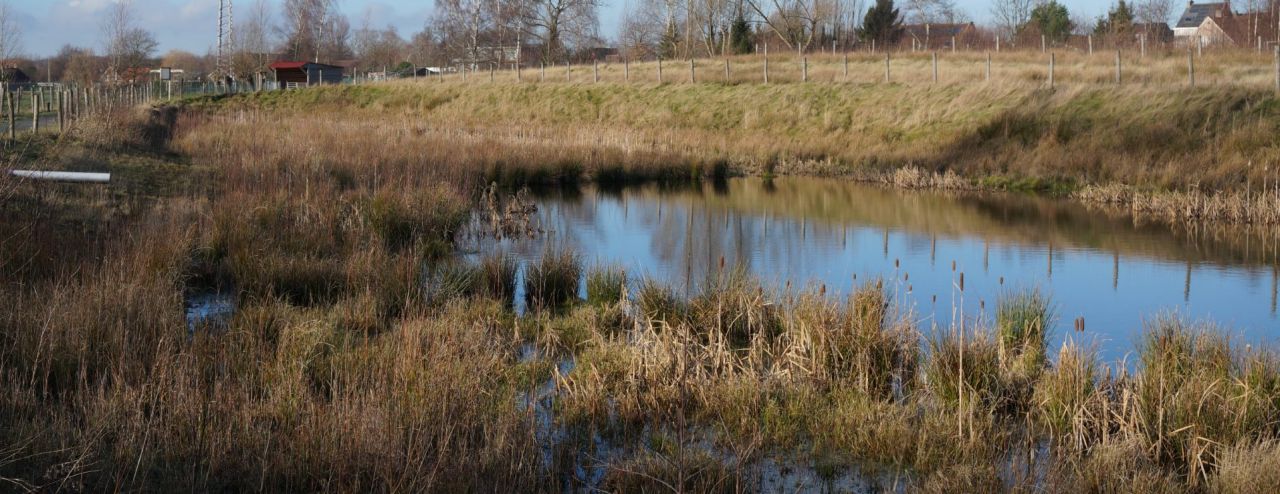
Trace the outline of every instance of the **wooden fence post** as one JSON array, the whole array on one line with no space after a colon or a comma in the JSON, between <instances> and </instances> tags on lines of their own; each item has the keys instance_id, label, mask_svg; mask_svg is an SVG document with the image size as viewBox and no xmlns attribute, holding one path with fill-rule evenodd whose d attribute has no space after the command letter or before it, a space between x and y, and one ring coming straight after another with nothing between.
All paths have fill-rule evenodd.
<instances>
[{"instance_id":1,"label":"wooden fence post","mask_svg":"<svg viewBox=\"0 0 1280 494\"><path fill-rule=\"evenodd\" d=\"M1048 84L1050 89L1054 88L1055 82L1055 54L1050 52L1049 57Z\"/></svg>"},{"instance_id":2,"label":"wooden fence post","mask_svg":"<svg viewBox=\"0 0 1280 494\"><path fill-rule=\"evenodd\" d=\"M1042 34L1041 38L1042 44L1042 53L1046 52L1047 50L1047 39L1046 35Z\"/></svg>"},{"instance_id":3,"label":"wooden fence post","mask_svg":"<svg viewBox=\"0 0 1280 494\"><path fill-rule=\"evenodd\" d=\"M32 94L32 108L33 118L32 133L38 132L39 128L40 99L41 91L37 91Z\"/></svg>"},{"instance_id":4,"label":"wooden fence post","mask_svg":"<svg viewBox=\"0 0 1280 494\"><path fill-rule=\"evenodd\" d=\"M730 62L728 58L724 58L724 80L727 85L731 79Z\"/></svg>"},{"instance_id":5,"label":"wooden fence post","mask_svg":"<svg viewBox=\"0 0 1280 494\"><path fill-rule=\"evenodd\" d=\"M56 114L56 118L58 126L58 133L61 134L65 131L65 123L64 121L65 115L63 110L64 100L62 91L58 91L54 93L56 95L55 100L55 104L57 109Z\"/></svg>"},{"instance_id":6,"label":"wooden fence post","mask_svg":"<svg viewBox=\"0 0 1280 494\"><path fill-rule=\"evenodd\" d=\"M630 83L629 82L629 59L624 59L624 82Z\"/></svg>"},{"instance_id":7,"label":"wooden fence post","mask_svg":"<svg viewBox=\"0 0 1280 494\"><path fill-rule=\"evenodd\" d=\"M571 66L570 62L566 59L566 82L571 82Z\"/></svg>"},{"instance_id":8,"label":"wooden fence post","mask_svg":"<svg viewBox=\"0 0 1280 494\"><path fill-rule=\"evenodd\" d=\"M545 82L546 73L545 72L545 61L540 61L540 71L539 82Z\"/></svg>"},{"instance_id":9,"label":"wooden fence post","mask_svg":"<svg viewBox=\"0 0 1280 494\"><path fill-rule=\"evenodd\" d=\"M938 58L936 50L935 52L932 52L932 69L933 83L938 83L939 79L938 62Z\"/></svg>"},{"instance_id":10,"label":"wooden fence post","mask_svg":"<svg viewBox=\"0 0 1280 494\"><path fill-rule=\"evenodd\" d=\"M848 61L847 52L842 53L843 76L846 81L848 80Z\"/></svg>"},{"instance_id":11,"label":"wooden fence post","mask_svg":"<svg viewBox=\"0 0 1280 494\"><path fill-rule=\"evenodd\" d=\"M1120 50L1116 50L1115 63L1115 82L1118 86L1122 81L1121 54Z\"/></svg>"},{"instance_id":12,"label":"wooden fence post","mask_svg":"<svg viewBox=\"0 0 1280 494\"><path fill-rule=\"evenodd\" d=\"M7 107L8 127L8 138L10 142L16 140L16 117L14 93L5 91L5 98Z\"/></svg>"},{"instance_id":13,"label":"wooden fence post","mask_svg":"<svg viewBox=\"0 0 1280 494\"><path fill-rule=\"evenodd\" d=\"M802 82L807 82L807 57L801 57L802 73Z\"/></svg>"},{"instance_id":14,"label":"wooden fence post","mask_svg":"<svg viewBox=\"0 0 1280 494\"><path fill-rule=\"evenodd\" d=\"M768 61L769 61L767 53L767 45L766 43L765 54L763 61L763 83L767 85L769 82L769 68Z\"/></svg>"},{"instance_id":15,"label":"wooden fence post","mask_svg":"<svg viewBox=\"0 0 1280 494\"><path fill-rule=\"evenodd\" d=\"M598 64L598 60L593 59L593 83L599 83Z\"/></svg>"},{"instance_id":16,"label":"wooden fence post","mask_svg":"<svg viewBox=\"0 0 1280 494\"><path fill-rule=\"evenodd\" d=\"M1275 85L1277 92L1280 92L1280 43L1275 47L1274 54Z\"/></svg>"},{"instance_id":17,"label":"wooden fence post","mask_svg":"<svg viewBox=\"0 0 1280 494\"><path fill-rule=\"evenodd\" d=\"M884 66L884 83L890 83L890 54L887 49L885 53Z\"/></svg>"},{"instance_id":18,"label":"wooden fence post","mask_svg":"<svg viewBox=\"0 0 1280 494\"><path fill-rule=\"evenodd\" d=\"M658 57L657 62L657 79L659 84L663 84L662 58Z\"/></svg>"},{"instance_id":19,"label":"wooden fence post","mask_svg":"<svg viewBox=\"0 0 1280 494\"><path fill-rule=\"evenodd\" d=\"M1093 39L1091 34L1089 35L1088 36L1088 53L1089 55L1093 55Z\"/></svg>"},{"instance_id":20,"label":"wooden fence post","mask_svg":"<svg viewBox=\"0 0 1280 494\"><path fill-rule=\"evenodd\" d=\"M1188 50L1188 87L1194 87L1195 85L1194 56L1194 53L1190 50Z\"/></svg>"},{"instance_id":21,"label":"wooden fence post","mask_svg":"<svg viewBox=\"0 0 1280 494\"><path fill-rule=\"evenodd\" d=\"M986 53L985 74L985 81L990 83L991 75L991 54L989 51Z\"/></svg>"},{"instance_id":22,"label":"wooden fence post","mask_svg":"<svg viewBox=\"0 0 1280 494\"><path fill-rule=\"evenodd\" d=\"M690 83L696 83L695 64L694 59L690 57L689 61L689 65Z\"/></svg>"}]
</instances>

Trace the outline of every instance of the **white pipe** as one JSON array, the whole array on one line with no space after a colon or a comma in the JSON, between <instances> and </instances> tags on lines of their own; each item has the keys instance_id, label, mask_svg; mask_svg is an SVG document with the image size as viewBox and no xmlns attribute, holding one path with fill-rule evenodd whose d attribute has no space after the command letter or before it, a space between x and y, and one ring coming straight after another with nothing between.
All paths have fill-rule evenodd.
<instances>
[{"instance_id":1,"label":"white pipe","mask_svg":"<svg viewBox=\"0 0 1280 494\"><path fill-rule=\"evenodd\" d=\"M44 171L22 170L11 170L13 176L38 180L97 183L106 183L110 181L110 173L67 172L63 171Z\"/></svg>"}]
</instances>

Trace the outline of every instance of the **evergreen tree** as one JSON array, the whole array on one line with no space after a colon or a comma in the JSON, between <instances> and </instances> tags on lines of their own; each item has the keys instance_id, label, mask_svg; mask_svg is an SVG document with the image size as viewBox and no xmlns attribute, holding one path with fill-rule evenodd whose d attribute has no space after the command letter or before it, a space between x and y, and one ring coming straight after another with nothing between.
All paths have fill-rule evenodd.
<instances>
[{"instance_id":1,"label":"evergreen tree","mask_svg":"<svg viewBox=\"0 0 1280 494\"><path fill-rule=\"evenodd\" d=\"M894 5L893 0L876 0L875 5L868 10L864 17L863 25L858 31L859 38L865 41L875 40L879 45L884 46L897 42L903 31L899 11Z\"/></svg>"},{"instance_id":2,"label":"evergreen tree","mask_svg":"<svg viewBox=\"0 0 1280 494\"><path fill-rule=\"evenodd\" d=\"M1055 0L1043 3L1033 9L1031 13L1029 24L1037 27L1041 33L1053 42L1061 42L1066 40L1074 28L1067 8Z\"/></svg>"},{"instance_id":3,"label":"evergreen tree","mask_svg":"<svg viewBox=\"0 0 1280 494\"><path fill-rule=\"evenodd\" d=\"M1132 10L1124 0L1120 0L1117 4L1110 9L1106 17L1099 19L1097 24L1094 29L1094 34L1101 35L1123 35L1132 33L1135 15Z\"/></svg>"},{"instance_id":4,"label":"evergreen tree","mask_svg":"<svg viewBox=\"0 0 1280 494\"><path fill-rule=\"evenodd\" d=\"M730 48L733 54L748 54L754 51L751 28L741 11L739 11L730 28Z\"/></svg>"}]
</instances>

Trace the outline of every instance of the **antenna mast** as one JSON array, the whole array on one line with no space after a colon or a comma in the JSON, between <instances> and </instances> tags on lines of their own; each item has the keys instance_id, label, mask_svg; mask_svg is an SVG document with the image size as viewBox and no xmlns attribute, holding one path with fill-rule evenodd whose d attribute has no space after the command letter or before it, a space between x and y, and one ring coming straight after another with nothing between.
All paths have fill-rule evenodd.
<instances>
[{"instance_id":1,"label":"antenna mast","mask_svg":"<svg viewBox=\"0 0 1280 494\"><path fill-rule=\"evenodd\" d=\"M219 0L218 33L216 66L214 76L217 79L221 80L232 76L230 55L233 31L232 0Z\"/></svg>"}]
</instances>

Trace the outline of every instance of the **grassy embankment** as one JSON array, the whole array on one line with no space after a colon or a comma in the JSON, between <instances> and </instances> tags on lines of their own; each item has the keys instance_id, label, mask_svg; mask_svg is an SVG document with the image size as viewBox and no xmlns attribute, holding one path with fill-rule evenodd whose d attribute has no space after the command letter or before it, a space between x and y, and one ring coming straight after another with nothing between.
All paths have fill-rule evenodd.
<instances>
[{"instance_id":1,"label":"grassy embankment","mask_svg":"<svg viewBox=\"0 0 1280 494\"><path fill-rule=\"evenodd\" d=\"M410 81L357 87L336 87L292 93L271 93L192 103L220 125L240 126L266 140L293 140L327 154L369 138L385 151L389 148L484 180L505 179L512 182L594 179L607 182L630 178L715 173L723 168L738 173L840 175L910 187L989 188L1073 194L1087 201L1116 204L1169 219L1248 223L1276 223L1280 177L1280 99L1252 72L1265 72L1266 66L1226 65L1220 69L1247 83L1189 88L1164 80L1173 66L1166 60L1133 71L1151 82L1114 87L1091 80L1092 65L1078 70L1085 83L1071 83L1072 63L1069 58L1054 90L1045 89L1035 76L1011 81L890 84L866 83L699 84L490 82L485 78ZM1036 65L1008 62L999 71L1036 73ZM633 63L633 77L653 68Z\"/></svg>"}]
</instances>

